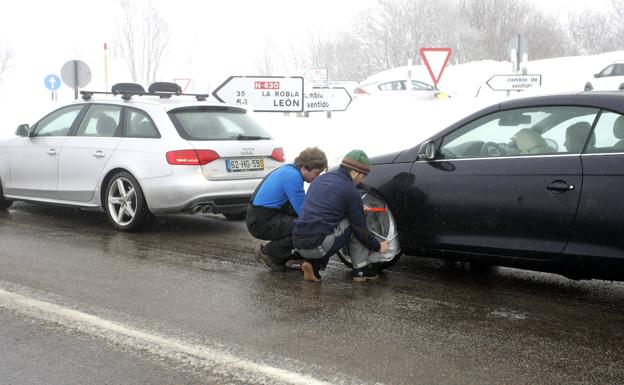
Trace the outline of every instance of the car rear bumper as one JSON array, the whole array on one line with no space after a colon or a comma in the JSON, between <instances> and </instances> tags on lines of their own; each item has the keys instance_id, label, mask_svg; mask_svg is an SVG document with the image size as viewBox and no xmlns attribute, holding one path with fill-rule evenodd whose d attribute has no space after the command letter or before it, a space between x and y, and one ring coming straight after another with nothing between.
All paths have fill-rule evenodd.
<instances>
[{"instance_id":1,"label":"car rear bumper","mask_svg":"<svg viewBox=\"0 0 624 385\"><path fill-rule=\"evenodd\" d=\"M198 212L209 213L235 213L245 209L254 190L260 182L261 178L216 181L217 180L208 180L199 172L191 172L189 173L180 173L163 177L147 179L140 182L150 211L156 215L170 213L187 212L194 213Z\"/></svg>"}]
</instances>

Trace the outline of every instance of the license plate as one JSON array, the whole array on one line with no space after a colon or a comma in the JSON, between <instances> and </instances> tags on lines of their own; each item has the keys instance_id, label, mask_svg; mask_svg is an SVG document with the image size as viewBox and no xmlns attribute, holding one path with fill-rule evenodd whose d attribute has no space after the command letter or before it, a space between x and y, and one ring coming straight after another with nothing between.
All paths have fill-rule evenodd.
<instances>
[{"instance_id":1,"label":"license plate","mask_svg":"<svg viewBox=\"0 0 624 385\"><path fill-rule=\"evenodd\" d=\"M264 159L247 159L233 160L227 159L226 162L227 171L230 172L253 171L264 170Z\"/></svg>"}]
</instances>

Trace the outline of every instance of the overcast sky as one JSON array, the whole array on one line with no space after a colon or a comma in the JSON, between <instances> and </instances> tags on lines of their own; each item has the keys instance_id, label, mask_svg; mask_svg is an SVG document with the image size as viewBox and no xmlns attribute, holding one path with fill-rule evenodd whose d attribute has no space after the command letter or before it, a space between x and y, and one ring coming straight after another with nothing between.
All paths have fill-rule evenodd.
<instances>
[{"instance_id":1,"label":"overcast sky","mask_svg":"<svg viewBox=\"0 0 624 385\"><path fill-rule=\"evenodd\" d=\"M229 75L254 75L256 62L268 37L280 42L289 41L300 42L308 31L321 31L328 34L347 27L358 13L374 4L376 0L235 0L221 1L195 0L152 0L170 27L171 36L169 56L161 74L168 78L194 78L196 87L213 89ZM27 89L35 88L45 92L43 81L47 74L60 74L60 69L67 60L78 59L87 62L93 73L93 87L103 87L104 58L103 42L113 43L116 38L116 22L121 10L116 0L63 0L45 1L21 0L13 2L0 13L0 42L10 46L14 54L13 67L3 85L3 90L18 84ZM610 7L610 0L529 0L546 10L560 13L567 10L580 10L584 8L603 9ZM125 75L111 65L110 78Z\"/></svg>"}]
</instances>

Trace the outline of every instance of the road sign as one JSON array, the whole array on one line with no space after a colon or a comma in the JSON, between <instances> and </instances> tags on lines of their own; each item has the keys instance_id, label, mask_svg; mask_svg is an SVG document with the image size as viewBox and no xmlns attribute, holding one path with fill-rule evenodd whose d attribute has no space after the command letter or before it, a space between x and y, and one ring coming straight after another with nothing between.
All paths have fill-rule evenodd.
<instances>
[{"instance_id":1,"label":"road sign","mask_svg":"<svg viewBox=\"0 0 624 385\"><path fill-rule=\"evenodd\" d=\"M531 88L541 86L541 74L529 74L525 75L493 75L486 83L493 91L520 91Z\"/></svg>"},{"instance_id":2,"label":"road sign","mask_svg":"<svg viewBox=\"0 0 624 385\"><path fill-rule=\"evenodd\" d=\"M81 88L87 85L91 80L91 72L87 64L79 60L70 60L64 64L61 70L61 76L64 83L68 86L72 88Z\"/></svg>"},{"instance_id":3,"label":"road sign","mask_svg":"<svg viewBox=\"0 0 624 385\"><path fill-rule=\"evenodd\" d=\"M61 83L61 82L60 78L56 75L54 74L50 74L45 77L44 82L45 87L51 91L55 91L56 90L60 87Z\"/></svg>"},{"instance_id":4,"label":"road sign","mask_svg":"<svg viewBox=\"0 0 624 385\"><path fill-rule=\"evenodd\" d=\"M420 48L420 54L425 64L434 84L437 85L441 77L445 67L449 60L452 52L452 48Z\"/></svg>"},{"instance_id":5,"label":"road sign","mask_svg":"<svg viewBox=\"0 0 624 385\"><path fill-rule=\"evenodd\" d=\"M306 87L323 87L327 85L328 76L328 72L326 68L316 68L312 69L306 69L303 75L306 83Z\"/></svg>"},{"instance_id":6,"label":"road sign","mask_svg":"<svg viewBox=\"0 0 624 385\"><path fill-rule=\"evenodd\" d=\"M304 105L304 82L303 77L287 77L271 76L267 77L253 76L231 76L212 92L213 96L219 101L244 106L250 106L254 111L263 112L299 112L303 111Z\"/></svg>"},{"instance_id":7,"label":"road sign","mask_svg":"<svg viewBox=\"0 0 624 385\"><path fill-rule=\"evenodd\" d=\"M305 102L304 111L345 111L350 104L352 100L351 96L345 88L341 87L326 88L320 87L316 87L305 93Z\"/></svg>"}]
</instances>

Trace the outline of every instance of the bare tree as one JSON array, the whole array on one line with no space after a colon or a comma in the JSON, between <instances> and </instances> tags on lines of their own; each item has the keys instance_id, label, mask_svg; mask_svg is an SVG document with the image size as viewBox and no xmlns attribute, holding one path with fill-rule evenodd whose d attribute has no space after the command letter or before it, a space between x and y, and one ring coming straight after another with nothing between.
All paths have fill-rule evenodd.
<instances>
[{"instance_id":1,"label":"bare tree","mask_svg":"<svg viewBox=\"0 0 624 385\"><path fill-rule=\"evenodd\" d=\"M572 14L569 16L570 24L569 33L577 54L595 54L618 49L620 45L620 41L612 23L612 19L610 15L590 10L586 10L582 12Z\"/></svg>"},{"instance_id":2,"label":"bare tree","mask_svg":"<svg viewBox=\"0 0 624 385\"><path fill-rule=\"evenodd\" d=\"M11 49L0 44L0 85L4 79L4 75L7 71L9 67L10 61L13 57L13 53Z\"/></svg>"},{"instance_id":3,"label":"bare tree","mask_svg":"<svg viewBox=\"0 0 624 385\"><path fill-rule=\"evenodd\" d=\"M275 70L275 61L273 53L276 49L271 38L267 38L265 42L264 48L262 52L262 56L256 62L256 67L260 75L267 76L273 75L273 73Z\"/></svg>"},{"instance_id":4,"label":"bare tree","mask_svg":"<svg viewBox=\"0 0 624 385\"><path fill-rule=\"evenodd\" d=\"M121 0L121 5L124 11L123 19L118 28L118 43L120 52L127 64L133 82L139 81L149 85L158 79L158 73L169 42L169 26L150 2L142 5L126 0Z\"/></svg>"}]
</instances>

